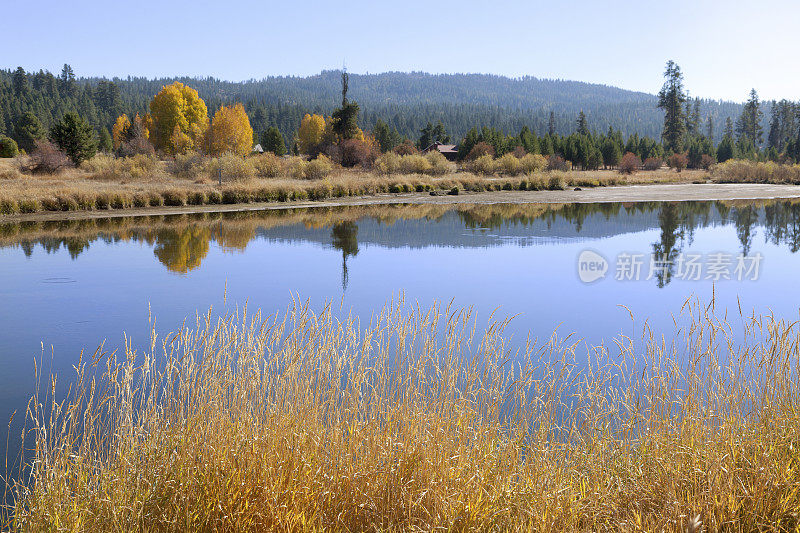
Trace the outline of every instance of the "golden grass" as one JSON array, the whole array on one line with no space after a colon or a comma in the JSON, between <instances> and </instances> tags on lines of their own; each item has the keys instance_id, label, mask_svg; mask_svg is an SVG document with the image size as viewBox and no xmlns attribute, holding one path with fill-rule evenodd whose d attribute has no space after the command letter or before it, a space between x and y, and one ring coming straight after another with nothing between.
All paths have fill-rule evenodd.
<instances>
[{"instance_id":1,"label":"golden grass","mask_svg":"<svg viewBox=\"0 0 800 533\"><path fill-rule=\"evenodd\" d=\"M614 171L598 171L542 172L518 176L484 176L461 171L437 176L422 174L382 174L377 172L338 168L321 171L315 166L293 157L267 173L279 171L284 173L271 177L261 177L262 164L272 163L269 159L238 160L236 166L230 161L186 158L168 162L142 156L117 159L106 156L98 156L78 169L70 169L55 175L31 175L19 173L13 160L0 160L0 216L45 211L101 210L171 206L299 201L414 192L432 192L441 194L455 188L462 191L534 190L609 186L630 184L687 182L705 178L707 173L700 171L678 173L666 170L639 173L632 176L624 176ZM303 175L316 176L320 179L295 178L294 164L303 164ZM223 167L226 168L221 186L214 169ZM246 174L236 174L238 167L247 168ZM310 166L314 172L306 172Z\"/></svg>"},{"instance_id":2,"label":"golden grass","mask_svg":"<svg viewBox=\"0 0 800 533\"><path fill-rule=\"evenodd\" d=\"M800 165L782 164L770 161L766 162L760 162L744 160L730 160L713 167L712 174L714 181L724 183L759 183L792 184L796 185L800 184Z\"/></svg>"},{"instance_id":3,"label":"golden grass","mask_svg":"<svg viewBox=\"0 0 800 533\"><path fill-rule=\"evenodd\" d=\"M136 352L127 341L125 351L80 362L70 396L57 401L48 385L31 400L27 419L35 445L21 483L11 487L17 502L6 527L15 530L131 531L135 530L236 531L382 530L649 531L766 531L797 531L800 506L800 431L797 327L768 317L743 319L745 340L737 349L731 326L714 318L713 307L685 306L685 344L663 345L646 330L641 339L619 338L612 351L590 349L583 364L579 344L554 340L512 355L505 339L506 322L493 322L477 337L470 311L437 307L426 309L395 301L365 327L350 318L338 320L329 306L317 314L296 301L285 313L265 317L244 311L219 318L199 317L194 329L184 327Z\"/></svg>"}]
</instances>

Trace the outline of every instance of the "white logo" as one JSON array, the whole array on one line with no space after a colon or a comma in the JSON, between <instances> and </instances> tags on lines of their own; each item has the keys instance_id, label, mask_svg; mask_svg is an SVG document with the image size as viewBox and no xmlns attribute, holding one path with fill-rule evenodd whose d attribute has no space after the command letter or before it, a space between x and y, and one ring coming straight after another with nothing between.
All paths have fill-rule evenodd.
<instances>
[{"instance_id":1,"label":"white logo","mask_svg":"<svg viewBox=\"0 0 800 533\"><path fill-rule=\"evenodd\" d=\"M603 256L598 253L591 250L583 250L578 257L578 275L581 281L585 283L591 283L605 277L609 267L608 262Z\"/></svg>"}]
</instances>

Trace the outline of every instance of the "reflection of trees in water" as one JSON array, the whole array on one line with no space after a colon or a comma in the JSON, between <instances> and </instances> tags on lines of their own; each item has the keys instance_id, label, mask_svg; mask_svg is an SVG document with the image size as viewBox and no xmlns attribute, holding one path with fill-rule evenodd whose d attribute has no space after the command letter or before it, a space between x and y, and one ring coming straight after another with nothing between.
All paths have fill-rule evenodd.
<instances>
[{"instance_id":1,"label":"reflection of trees in water","mask_svg":"<svg viewBox=\"0 0 800 533\"><path fill-rule=\"evenodd\" d=\"M733 220L736 229L738 238L742 246L741 254L745 255L749 255L755 234L754 227L757 224L759 217L758 209L752 205L734 209Z\"/></svg>"},{"instance_id":2,"label":"reflection of trees in water","mask_svg":"<svg viewBox=\"0 0 800 533\"><path fill-rule=\"evenodd\" d=\"M250 225L227 224L222 222L213 227L213 237L217 244L224 250L231 250L244 251L249 243L255 238L255 229Z\"/></svg>"},{"instance_id":3,"label":"reflection of trees in water","mask_svg":"<svg viewBox=\"0 0 800 533\"><path fill-rule=\"evenodd\" d=\"M64 247L74 260L98 240L107 243L122 241L144 242L153 247L156 257L171 271L184 273L198 267L207 254L212 239L224 250L244 250L260 229L301 223L307 227L320 228L330 227L332 246L342 252L342 283L345 288L348 282L347 258L358 253L358 227L355 221L363 217L383 223L424 218L436 222L447 211L443 206L432 214L418 206L373 206L335 209L197 215L157 216L145 219L120 218L0 224L0 246L18 246L29 257L37 243L47 252L52 253ZM466 229L526 226L544 222L548 228L557 221L568 221L578 233L597 220L589 217L600 215L606 220L638 214L658 213L658 222L661 232L658 242L653 243L653 253L672 260L693 242L695 230L717 222L734 224L743 254L750 253L756 237L756 225L764 228L765 241L777 245L786 244L792 253L800 251L800 203L788 201L767 202L763 208L756 202L650 202L549 205L496 204L452 207ZM392 234L392 238L399 241L415 238L417 229L406 229ZM662 272L657 269L659 286L667 285L673 277L672 269ZM449 239L452 226L430 227L431 232L439 232L443 241ZM651 227L643 223L631 229L639 231ZM624 226L627 220L620 218L618 222Z\"/></svg>"},{"instance_id":4,"label":"reflection of trees in water","mask_svg":"<svg viewBox=\"0 0 800 533\"><path fill-rule=\"evenodd\" d=\"M194 226L189 226L181 229L170 229L162 230L157 233L154 251L155 256L172 272L186 273L200 266L201 262L208 253L211 234L209 228Z\"/></svg>"},{"instance_id":5,"label":"reflection of trees in water","mask_svg":"<svg viewBox=\"0 0 800 533\"><path fill-rule=\"evenodd\" d=\"M794 253L800 250L800 204L783 202L768 204L765 208L765 233L766 241L776 245L783 243L787 244L792 253Z\"/></svg>"},{"instance_id":6,"label":"reflection of trees in water","mask_svg":"<svg viewBox=\"0 0 800 533\"><path fill-rule=\"evenodd\" d=\"M654 277L658 287L662 288L671 282L675 273L676 261L686 246L691 246L694 240L696 228L709 226L711 218L711 207L716 204L709 202L672 202L658 204L659 214L660 239L652 245L652 260L658 261L659 268L654 269ZM716 205L719 213L720 206ZM721 215L723 219L725 215Z\"/></svg>"},{"instance_id":7,"label":"reflection of trees in water","mask_svg":"<svg viewBox=\"0 0 800 533\"><path fill-rule=\"evenodd\" d=\"M347 256L356 256L359 252L357 239L358 227L356 223L348 221L334 224L331 231L332 245L335 249L341 250L342 254L342 288L346 289L348 281Z\"/></svg>"},{"instance_id":8,"label":"reflection of trees in water","mask_svg":"<svg viewBox=\"0 0 800 533\"><path fill-rule=\"evenodd\" d=\"M681 224L681 210L677 204L669 203L663 205L659 212L659 223L661 231L660 240L653 244L653 259L659 261L663 268L655 270L655 276L658 287L662 288L671 282L674 272L674 264L683 247L684 229ZM677 244L680 237L681 243Z\"/></svg>"}]
</instances>

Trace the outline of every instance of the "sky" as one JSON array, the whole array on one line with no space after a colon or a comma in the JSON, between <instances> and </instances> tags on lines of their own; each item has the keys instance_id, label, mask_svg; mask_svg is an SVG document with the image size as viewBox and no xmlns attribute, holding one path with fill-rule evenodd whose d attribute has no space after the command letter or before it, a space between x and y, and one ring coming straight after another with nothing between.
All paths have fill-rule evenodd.
<instances>
[{"instance_id":1,"label":"sky","mask_svg":"<svg viewBox=\"0 0 800 533\"><path fill-rule=\"evenodd\" d=\"M763 0L759 2L688 0L639 1L621 0L521 1L502 0L431 2L412 0L271 1L69 0L2 0L3 6L0 21L0 68L47 69L56 73L68 62L79 76L207 76L236 81L276 75L310 75L346 65L350 72L421 71L436 73L488 73L517 77L526 75L600 83L654 94L660 89L665 62L671 58L681 66L691 96L744 102L753 87L763 99L800 99L800 70L798 66L800 3L796 0Z\"/></svg>"}]
</instances>

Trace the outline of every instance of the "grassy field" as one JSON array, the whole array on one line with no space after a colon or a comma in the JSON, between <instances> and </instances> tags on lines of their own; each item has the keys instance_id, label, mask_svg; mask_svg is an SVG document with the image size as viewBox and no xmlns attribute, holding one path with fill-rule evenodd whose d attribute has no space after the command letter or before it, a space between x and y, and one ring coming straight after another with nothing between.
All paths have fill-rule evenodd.
<instances>
[{"instance_id":1,"label":"grassy field","mask_svg":"<svg viewBox=\"0 0 800 533\"><path fill-rule=\"evenodd\" d=\"M555 172L539 171L526 174L476 174L449 164L436 169L420 165L417 172L405 172L415 167L400 167L389 172L344 169L330 165L321 167L297 158L275 161L263 156L248 159L184 160L162 161L145 155L122 159L99 156L76 169L68 169L57 174L26 174L19 171L17 161L0 159L0 215L49 211L105 210L115 209L220 204L242 204L254 202L284 202L414 192L441 194L501 190L536 190L598 187L642 183L688 183L707 180L708 173L704 171L685 171L681 173L668 169L624 175L612 170Z\"/></svg>"},{"instance_id":2,"label":"grassy field","mask_svg":"<svg viewBox=\"0 0 800 533\"><path fill-rule=\"evenodd\" d=\"M199 317L196 324L152 341L148 350L96 356L79 364L69 398L53 398L47 376L29 408L28 427L35 446L20 484L9 488L18 503L8 511L6 529L25 531L57 530L346 531L496 531L796 531L800 522L800 384L797 327L766 317L735 317L730 324L716 319L713 306L686 305L681 314L691 323L667 346L645 331L641 339L620 338L608 351L589 350L586 364L580 343L553 340L511 356L503 333L508 322L493 323L478 336L469 311L437 307L424 309L399 299L370 324L337 320L329 307L316 314L299 301L283 313L264 317L244 311L217 319ZM733 327L744 327L745 341L739 348L730 341ZM685 346L687 354L679 355L673 346ZM95 367L105 376L93 381Z\"/></svg>"}]
</instances>

